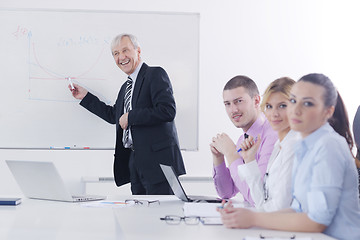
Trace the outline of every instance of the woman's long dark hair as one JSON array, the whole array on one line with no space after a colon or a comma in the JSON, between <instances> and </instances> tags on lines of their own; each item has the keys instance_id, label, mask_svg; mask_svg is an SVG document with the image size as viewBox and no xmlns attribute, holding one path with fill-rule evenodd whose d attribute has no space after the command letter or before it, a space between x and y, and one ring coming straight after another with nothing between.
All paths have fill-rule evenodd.
<instances>
[{"instance_id":1,"label":"woman's long dark hair","mask_svg":"<svg viewBox=\"0 0 360 240\"><path fill-rule=\"evenodd\" d=\"M345 138L349 146L350 150L352 150L354 143L351 133L350 128L349 120L346 108L340 95L331 81L328 77L322 74L314 73L303 76L299 81L309 82L324 87L325 91L324 97L324 102L326 107L334 106L335 110L332 117L328 120L329 124L333 127L335 131Z\"/></svg>"},{"instance_id":2,"label":"woman's long dark hair","mask_svg":"<svg viewBox=\"0 0 360 240\"><path fill-rule=\"evenodd\" d=\"M353 148L354 144L354 142L351 133L349 124L349 120L348 116L347 111L343 102L342 98L338 92L338 97L337 102L335 107L335 111L332 117L328 120L330 124L339 134L345 138L351 150Z\"/></svg>"}]
</instances>

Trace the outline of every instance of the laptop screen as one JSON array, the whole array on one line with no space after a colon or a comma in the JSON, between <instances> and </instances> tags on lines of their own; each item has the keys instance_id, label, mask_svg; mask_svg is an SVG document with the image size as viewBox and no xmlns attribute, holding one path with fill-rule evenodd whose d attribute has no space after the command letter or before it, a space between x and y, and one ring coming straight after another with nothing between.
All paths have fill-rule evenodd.
<instances>
[{"instance_id":1,"label":"laptop screen","mask_svg":"<svg viewBox=\"0 0 360 240\"><path fill-rule=\"evenodd\" d=\"M180 183L180 182L173 169L172 166L169 166L160 164L160 166L171 188L175 195L179 198L184 201L189 202L189 200L185 193L185 192Z\"/></svg>"},{"instance_id":2,"label":"laptop screen","mask_svg":"<svg viewBox=\"0 0 360 240\"><path fill-rule=\"evenodd\" d=\"M16 181L26 197L38 199L59 200L69 201L73 199L70 194L67 190L57 170L52 162L25 161L5 160L10 169Z\"/></svg>"}]
</instances>

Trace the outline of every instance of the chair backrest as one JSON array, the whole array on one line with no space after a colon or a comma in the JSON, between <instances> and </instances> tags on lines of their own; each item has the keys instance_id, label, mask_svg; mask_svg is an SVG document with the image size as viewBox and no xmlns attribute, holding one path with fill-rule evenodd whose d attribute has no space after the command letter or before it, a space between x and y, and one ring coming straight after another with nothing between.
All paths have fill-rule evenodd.
<instances>
[{"instance_id":1,"label":"chair backrest","mask_svg":"<svg viewBox=\"0 0 360 240\"><path fill-rule=\"evenodd\" d=\"M355 144L357 148L357 153L356 158L358 159L357 161L359 161L360 159L360 106L359 106L355 115L353 123L353 131ZM359 193L359 199L360 197L360 167L358 166L358 162L357 163L359 178L359 187L358 185Z\"/></svg>"},{"instance_id":2,"label":"chair backrest","mask_svg":"<svg viewBox=\"0 0 360 240\"><path fill-rule=\"evenodd\" d=\"M360 146L360 106L359 106L355 115L353 125L353 131L355 143L358 150L358 152L357 154L359 158L360 156L359 157L360 154L359 150Z\"/></svg>"}]
</instances>

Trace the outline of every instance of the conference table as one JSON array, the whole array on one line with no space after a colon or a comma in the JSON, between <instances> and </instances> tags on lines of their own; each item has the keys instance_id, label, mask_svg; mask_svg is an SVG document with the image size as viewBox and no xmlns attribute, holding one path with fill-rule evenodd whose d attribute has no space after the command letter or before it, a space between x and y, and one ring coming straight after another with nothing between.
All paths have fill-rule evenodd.
<instances>
[{"instance_id":1,"label":"conference table","mask_svg":"<svg viewBox=\"0 0 360 240\"><path fill-rule=\"evenodd\" d=\"M183 221L176 225L171 225L160 219L168 215L184 216L183 207L185 203L172 196L112 196L101 202L73 203L23 198L21 204L17 206L0 206L0 239L12 240L25 239L29 240L76 239L127 240L136 240L189 239L204 239L208 240L233 239L243 239L247 237L255 237L259 238L260 234L268 238L290 239L294 234L297 239L334 239L320 233L298 233L267 230L257 228L247 229L229 229L221 225L204 225L200 222L196 225L187 225ZM152 200L160 200L149 205L145 204L124 204L125 199Z\"/></svg>"}]
</instances>

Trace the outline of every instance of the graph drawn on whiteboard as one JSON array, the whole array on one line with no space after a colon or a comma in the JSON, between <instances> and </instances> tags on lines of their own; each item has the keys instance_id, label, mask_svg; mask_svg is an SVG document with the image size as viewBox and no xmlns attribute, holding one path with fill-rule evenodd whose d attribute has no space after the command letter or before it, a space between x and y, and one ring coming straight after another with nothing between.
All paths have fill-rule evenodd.
<instances>
[{"instance_id":1,"label":"graph drawn on whiteboard","mask_svg":"<svg viewBox=\"0 0 360 240\"><path fill-rule=\"evenodd\" d=\"M47 101L56 101L75 102L76 100L70 97L64 85L69 85L67 78L71 78L72 82L80 84L93 92L97 92L91 88L92 84L88 82L98 82L94 85L100 85L105 83L103 82L109 79L102 70L96 68L101 68L100 62L104 62L104 51L109 49L109 39L100 39L93 36L79 36L77 38L69 38L65 40L61 36L55 44L47 42L48 47L43 44L39 44L34 41L32 30L27 33L28 40L29 66L29 85L28 94L30 100ZM47 54L41 55L42 49L52 49L53 54ZM97 94L109 105L111 101L102 94ZM93 58L85 58L82 56L93 56Z\"/></svg>"}]
</instances>

